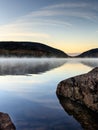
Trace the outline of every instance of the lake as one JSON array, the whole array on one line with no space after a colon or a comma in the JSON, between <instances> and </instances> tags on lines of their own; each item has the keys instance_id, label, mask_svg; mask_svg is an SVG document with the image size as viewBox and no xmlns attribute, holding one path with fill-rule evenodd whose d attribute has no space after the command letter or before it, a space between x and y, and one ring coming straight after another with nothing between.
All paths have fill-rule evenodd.
<instances>
[{"instance_id":1,"label":"lake","mask_svg":"<svg viewBox=\"0 0 98 130\"><path fill-rule=\"evenodd\" d=\"M87 72L98 65L98 59L69 59L43 58L0 58L0 112L4 112L9 114L17 129L18 130L83 130L83 125L82 127L80 123L72 114L68 114L64 109L60 103L59 100L56 95L56 91L57 85L61 80L66 79L70 77L82 74Z\"/></svg>"}]
</instances>

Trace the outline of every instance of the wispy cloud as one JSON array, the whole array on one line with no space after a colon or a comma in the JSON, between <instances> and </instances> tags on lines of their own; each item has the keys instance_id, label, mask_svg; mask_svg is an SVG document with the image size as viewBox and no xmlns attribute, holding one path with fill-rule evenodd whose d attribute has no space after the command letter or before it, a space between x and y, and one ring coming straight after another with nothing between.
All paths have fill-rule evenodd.
<instances>
[{"instance_id":1,"label":"wispy cloud","mask_svg":"<svg viewBox=\"0 0 98 130\"><path fill-rule=\"evenodd\" d=\"M17 24L23 26L29 26L36 25L47 26L51 27L49 26L62 26L66 28L66 27L70 27L73 25L71 23L57 19L57 20L50 18L46 18L46 19L42 17L37 17L37 15L34 19L34 15L33 17L31 13L31 16L29 13L29 16L26 16L21 19L17 20L16 23Z\"/></svg>"},{"instance_id":2,"label":"wispy cloud","mask_svg":"<svg viewBox=\"0 0 98 130\"><path fill-rule=\"evenodd\" d=\"M81 3L79 2L76 3L72 2L74 3L70 2L66 2L68 3L63 3L52 5L45 7L43 8L46 9L52 9L65 8L83 8L88 6L90 4L82 2Z\"/></svg>"},{"instance_id":3,"label":"wispy cloud","mask_svg":"<svg viewBox=\"0 0 98 130\"><path fill-rule=\"evenodd\" d=\"M32 37L36 37L49 38L52 36L48 33L46 33L47 28L50 29L51 29L51 32L55 30L52 29L58 28L56 27L61 27L62 29L71 28L73 25L73 18L76 20L80 18L82 19L89 20L93 20L97 19L98 21L97 17L98 9L97 10L95 3L94 6L89 2L90 3L84 2L63 2L65 3L56 4L40 8L39 10L30 12L30 13L17 19L17 20L12 23L5 25L0 26L0 34L3 38L6 34L6 36L11 36Z\"/></svg>"},{"instance_id":4,"label":"wispy cloud","mask_svg":"<svg viewBox=\"0 0 98 130\"><path fill-rule=\"evenodd\" d=\"M27 16L32 17L54 17L52 16L58 17L58 20L60 16L69 17L75 17L75 18L77 17L87 19L95 19L97 18L97 14L98 12L95 11L98 11L97 7L96 9L96 4L93 4L89 2L90 3L86 2L76 2L78 3L72 2L65 2L67 3L63 3L52 5L45 7L44 7L38 11L34 11Z\"/></svg>"},{"instance_id":5,"label":"wispy cloud","mask_svg":"<svg viewBox=\"0 0 98 130\"><path fill-rule=\"evenodd\" d=\"M51 35L50 35L46 33L40 32L36 32L32 30L29 30L28 27L29 29L28 24L30 23L24 22L26 23L22 23L22 20L21 22L17 22L5 25L1 26L0 27L0 39L4 37L30 37L34 38L32 37L37 38L43 38L48 39L46 38L51 38ZM30 26L31 28L31 25ZM27 29L27 32L26 30Z\"/></svg>"},{"instance_id":6,"label":"wispy cloud","mask_svg":"<svg viewBox=\"0 0 98 130\"><path fill-rule=\"evenodd\" d=\"M1 34L0 37L10 36L14 37L12 36L18 36L21 37L19 36L26 37L38 37L47 38L51 38L51 36L47 34L41 33L4 33L6 34Z\"/></svg>"}]
</instances>

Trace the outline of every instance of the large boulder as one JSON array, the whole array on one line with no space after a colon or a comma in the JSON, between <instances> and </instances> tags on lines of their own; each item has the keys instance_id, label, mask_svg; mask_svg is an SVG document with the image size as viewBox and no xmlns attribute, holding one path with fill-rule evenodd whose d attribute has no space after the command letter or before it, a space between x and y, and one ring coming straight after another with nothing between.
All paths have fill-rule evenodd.
<instances>
[{"instance_id":1,"label":"large boulder","mask_svg":"<svg viewBox=\"0 0 98 130\"><path fill-rule=\"evenodd\" d=\"M11 119L8 114L7 114L0 112L0 130L16 130L15 126L14 125L11 120Z\"/></svg>"},{"instance_id":2,"label":"large boulder","mask_svg":"<svg viewBox=\"0 0 98 130\"><path fill-rule=\"evenodd\" d=\"M79 103L82 104L83 104L90 109L98 113L98 67L95 68L91 71L85 74L70 78L60 82L58 85L57 90L56 92L58 96L61 96L69 98L69 99Z\"/></svg>"}]
</instances>

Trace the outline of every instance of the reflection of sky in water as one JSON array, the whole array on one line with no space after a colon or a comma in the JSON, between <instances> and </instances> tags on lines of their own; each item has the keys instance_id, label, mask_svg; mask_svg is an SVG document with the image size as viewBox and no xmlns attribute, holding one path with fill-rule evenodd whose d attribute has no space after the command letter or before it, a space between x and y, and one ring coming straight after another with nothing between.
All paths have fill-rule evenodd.
<instances>
[{"instance_id":1,"label":"reflection of sky in water","mask_svg":"<svg viewBox=\"0 0 98 130\"><path fill-rule=\"evenodd\" d=\"M65 130L77 130L81 129L80 125L72 118L74 117L69 116L65 113L60 105L55 93L57 85L61 80L80 74L85 73L92 69L92 66L84 64L79 60L80 61L72 59L71 60L67 60L67 62L61 66L61 65L55 68L56 67L50 69L50 71L46 71L40 74L32 74L27 76L25 75L21 75L15 76L12 75L0 76L0 102L1 100L0 107L0 111L6 112L10 114L16 125L18 129L19 130L23 129L24 128L27 130L34 130L38 129L49 130L53 128L56 129ZM88 64L93 62L94 63L92 58L92 60L88 60L87 63ZM98 64L98 60L96 58L96 63L94 64ZM85 61L86 63L86 58Z\"/></svg>"}]
</instances>

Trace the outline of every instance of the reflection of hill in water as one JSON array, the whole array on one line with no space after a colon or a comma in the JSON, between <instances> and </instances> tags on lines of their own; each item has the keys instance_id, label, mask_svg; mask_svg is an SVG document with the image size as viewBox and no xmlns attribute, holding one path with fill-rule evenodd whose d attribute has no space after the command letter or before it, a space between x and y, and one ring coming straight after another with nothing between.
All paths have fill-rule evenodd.
<instances>
[{"instance_id":1,"label":"reflection of hill in water","mask_svg":"<svg viewBox=\"0 0 98 130\"><path fill-rule=\"evenodd\" d=\"M67 99L63 97L59 97L60 104L61 104L64 109L69 115L73 115L73 116L81 125L84 130L98 130L98 114L96 114L91 111L87 108L86 107L76 103L77 102L72 101L69 99Z\"/></svg>"},{"instance_id":2,"label":"reflection of hill in water","mask_svg":"<svg viewBox=\"0 0 98 130\"><path fill-rule=\"evenodd\" d=\"M62 65L66 62L64 59L41 59L42 58L38 59L22 58L18 59L20 58L1 58L0 61L0 75L19 75L32 74L36 74L45 72L50 70L54 68L56 68Z\"/></svg>"},{"instance_id":3,"label":"reflection of hill in water","mask_svg":"<svg viewBox=\"0 0 98 130\"><path fill-rule=\"evenodd\" d=\"M82 60L81 63L87 66L92 67L98 67L98 59L94 59L90 60L91 59L87 60Z\"/></svg>"}]
</instances>

